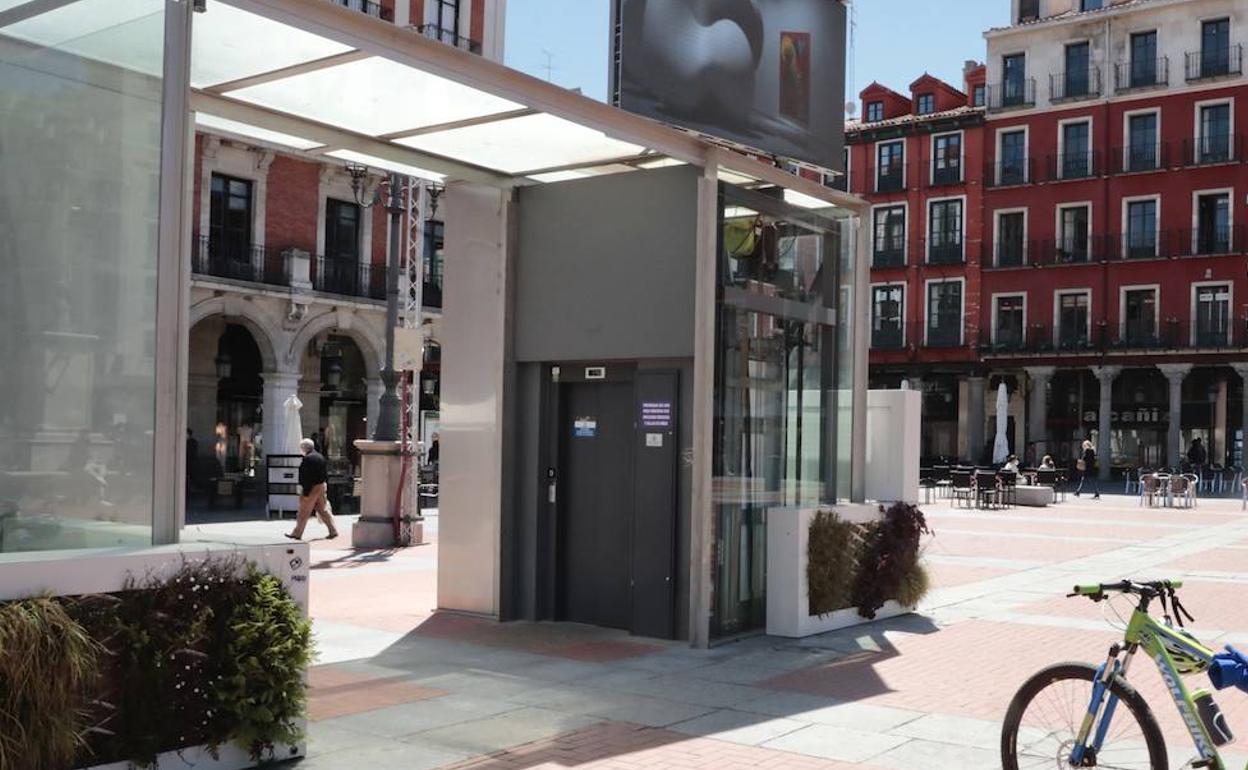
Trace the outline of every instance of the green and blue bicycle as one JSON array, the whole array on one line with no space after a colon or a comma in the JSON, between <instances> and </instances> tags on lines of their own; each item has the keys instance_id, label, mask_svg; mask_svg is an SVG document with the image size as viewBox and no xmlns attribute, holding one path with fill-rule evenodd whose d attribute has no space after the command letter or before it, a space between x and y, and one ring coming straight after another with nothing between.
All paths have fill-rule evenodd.
<instances>
[{"instance_id":1,"label":"green and blue bicycle","mask_svg":"<svg viewBox=\"0 0 1248 770\"><path fill-rule=\"evenodd\" d=\"M1003 770L1023 770L1027 768L1113 768L1151 770L1171 770L1164 739L1151 707L1126 678L1134 659L1140 652L1156 665L1195 746L1196 755L1185 767L1227 770L1217 750L1234 738L1210 692L1202 688L1190 689L1183 677L1206 672L1215 689L1235 686L1248 691L1248 657L1229 647L1217 653L1183 629L1184 619L1193 620L1178 599L1181 581L1161 580L1144 582L1127 581L1077 586L1070 595L1101 602L1113 595L1130 595L1137 600L1122 641L1112 644L1103 664L1063 663L1045 668L1026 681L1010 703L1002 730L1001 749ZM1161 606L1163 618L1155 618L1148 612L1155 602Z\"/></svg>"}]
</instances>

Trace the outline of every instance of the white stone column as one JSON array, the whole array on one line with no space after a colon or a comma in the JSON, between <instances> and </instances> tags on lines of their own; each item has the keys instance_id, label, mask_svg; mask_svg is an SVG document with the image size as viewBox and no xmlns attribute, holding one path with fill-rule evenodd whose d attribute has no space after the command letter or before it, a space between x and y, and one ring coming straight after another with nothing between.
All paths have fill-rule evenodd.
<instances>
[{"instance_id":1,"label":"white stone column","mask_svg":"<svg viewBox=\"0 0 1248 770\"><path fill-rule=\"evenodd\" d=\"M977 464L981 461L985 443L985 395L986 379L981 376L967 377L967 404L965 412L967 423L966 431L967 441L967 450L966 454L972 463Z\"/></svg>"},{"instance_id":2,"label":"white stone column","mask_svg":"<svg viewBox=\"0 0 1248 770\"><path fill-rule=\"evenodd\" d=\"M1167 451L1168 463L1173 469L1180 466L1182 457L1181 434L1182 385L1185 378L1192 368L1192 364L1159 364L1158 368L1169 382L1169 408L1170 412L1167 439Z\"/></svg>"},{"instance_id":3,"label":"white stone column","mask_svg":"<svg viewBox=\"0 0 1248 770\"><path fill-rule=\"evenodd\" d=\"M1103 479L1108 479L1112 463L1110 434L1111 432L1112 388L1114 380L1121 371L1122 367L1118 366L1102 366L1091 368L1099 382L1100 390L1098 417L1098 432L1096 450L1099 469L1098 478Z\"/></svg>"},{"instance_id":4,"label":"white stone column","mask_svg":"<svg viewBox=\"0 0 1248 770\"><path fill-rule=\"evenodd\" d=\"M366 378L367 395L366 412L367 429L366 436L371 439L375 428L380 406L380 398L384 390L384 384L380 378Z\"/></svg>"},{"instance_id":5,"label":"white stone column","mask_svg":"<svg viewBox=\"0 0 1248 770\"><path fill-rule=\"evenodd\" d=\"M279 444L287 429L284 403L288 397L297 393L300 377L298 373L276 372L266 372L262 374L263 386L263 451L265 455L272 454L290 453L296 450L290 447L283 447Z\"/></svg>"},{"instance_id":6,"label":"white stone column","mask_svg":"<svg viewBox=\"0 0 1248 770\"><path fill-rule=\"evenodd\" d=\"M1047 420L1048 394L1048 386L1056 370L1054 366L1046 367L1025 367L1024 370L1028 377L1028 392L1029 398L1027 427L1028 440L1033 446L1034 462L1037 466L1048 451Z\"/></svg>"}]
</instances>

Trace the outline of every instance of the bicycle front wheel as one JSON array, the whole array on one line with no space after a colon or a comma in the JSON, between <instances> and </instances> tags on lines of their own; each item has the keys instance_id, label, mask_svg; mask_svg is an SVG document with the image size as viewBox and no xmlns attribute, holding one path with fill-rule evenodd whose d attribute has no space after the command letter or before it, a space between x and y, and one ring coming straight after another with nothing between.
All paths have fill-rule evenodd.
<instances>
[{"instance_id":1,"label":"bicycle front wheel","mask_svg":"<svg viewBox=\"0 0 1248 770\"><path fill-rule=\"evenodd\" d=\"M1001 745L1003 770L1039 770L1043 768L1071 769L1070 761L1077 734L1091 702L1096 667L1083 663L1062 663L1043 669L1024 683L1009 705L1003 727ZM1079 766L1125 770L1169 770L1164 739L1152 711L1139 693L1121 677L1115 677L1109 690L1119 700L1100 748L1090 749Z\"/></svg>"}]
</instances>

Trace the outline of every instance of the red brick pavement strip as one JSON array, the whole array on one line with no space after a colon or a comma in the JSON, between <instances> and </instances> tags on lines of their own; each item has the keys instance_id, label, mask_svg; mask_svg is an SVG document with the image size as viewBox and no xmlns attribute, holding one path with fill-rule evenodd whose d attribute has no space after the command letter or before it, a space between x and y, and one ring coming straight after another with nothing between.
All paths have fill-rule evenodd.
<instances>
[{"instance_id":1,"label":"red brick pavement strip","mask_svg":"<svg viewBox=\"0 0 1248 770\"><path fill-rule=\"evenodd\" d=\"M1187 527L1177 524L1173 526L1132 526L1131 522L1100 524L1081 524L1074 528L1069 520L1051 521L1023 521L1009 518L1011 511L1003 511L1000 517L988 518L955 517L931 518L928 525L939 535L944 529L959 532L972 531L990 533L1064 535L1145 541L1174 535L1186 531Z\"/></svg>"},{"instance_id":2,"label":"red brick pavement strip","mask_svg":"<svg viewBox=\"0 0 1248 770\"><path fill-rule=\"evenodd\" d=\"M370 574L366 570L353 574L347 579L317 580L318 574L313 575L314 585L309 597L309 612L314 618L380 630L404 633L414 630L432 615L436 607L436 570L414 569L409 571Z\"/></svg>"},{"instance_id":3,"label":"red brick pavement strip","mask_svg":"<svg viewBox=\"0 0 1248 770\"><path fill-rule=\"evenodd\" d=\"M447 766L444 770L559 770L569 768L581 770L641 770L645 768L684 770L712 769L717 770L736 770L740 768L779 768L793 770L872 770L868 765L842 763L759 747L740 745L710 738L690 737L666 730L619 722L605 722L582 729Z\"/></svg>"},{"instance_id":4,"label":"red brick pavement strip","mask_svg":"<svg viewBox=\"0 0 1248 770\"><path fill-rule=\"evenodd\" d=\"M590 662L611 662L644 656L668 648L663 645L616 639L619 633L608 630L583 626L547 624L512 623L501 624L488 620L448 614L437 614L421 624L417 631L417 635L443 639L452 639L478 645L519 650L536 654Z\"/></svg>"},{"instance_id":5,"label":"red brick pavement strip","mask_svg":"<svg viewBox=\"0 0 1248 770\"><path fill-rule=\"evenodd\" d=\"M360 713L446 695L446 691L417 685L403 680L402 676L386 677L346 670L331 665L314 667L309 670L308 716L312 722Z\"/></svg>"},{"instance_id":6,"label":"red brick pavement strip","mask_svg":"<svg viewBox=\"0 0 1248 770\"><path fill-rule=\"evenodd\" d=\"M1014 570L987 567L967 566L952 564L940 564L928 562L926 566L930 579L932 589L947 588L986 580L1014 573Z\"/></svg>"},{"instance_id":7,"label":"red brick pavement strip","mask_svg":"<svg viewBox=\"0 0 1248 770\"><path fill-rule=\"evenodd\" d=\"M1195 579L1187 579L1180 594L1182 603L1197 620L1192 625L1198 630L1202 627L1237 633L1248 633L1248 585ZM1136 604L1130 597L1119 597L1105 603L1094 603L1086 599L1056 598L1022 606L1019 611L1030 614L1087 619L1108 618L1120 624L1114 609L1125 619L1129 618ZM1161 567L1137 576L1142 579L1171 577L1174 568ZM1155 606L1152 614L1159 616L1160 608ZM1107 579L1117 577L1108 574L1100 578ZM1093 582L1094 576L1089 575L1087 582Z\"/></svg>"},{"instance_id":8,"label":"red brick pavement strip","mask_svg":"<svg viewBox=\"0 0 1248 770\"><path fill-rule=\"evenodd\" d=\"M1217 548L1181 558L1164 565L1158 570L1171 569L1222 571L1248 573L1248 549L1232 548Z\"/></svg>"},{"instance_id":9,"label":"red brick pavement strip","mask_svg":"<svg viewBox=\"0 0 1248 770\"><path fill-rule=\"evenodd\" d=\"M1134 498L1104 498L1100 501L1095 501L1070 497L1067 502L1036 509L1021 508L1016 510L1025 511L1030 515L1073 522L1083 522L1090 518L1099 519L1121 519L1124 523L1135 522L1151 522L1164 524L1181 523L1191 526L1215 526L1245 516L1239 510L1202 508L1196 510L1156 508L1141 507L1137 505ZM951 509L947 507L922 506L932 522L966 520L961 517L942 517L942 511ZM1011 510L993 512L1005 519L1010 516ZM964 513L971 509L957 508L952 510Z\"/></svg>"}]
</instances>

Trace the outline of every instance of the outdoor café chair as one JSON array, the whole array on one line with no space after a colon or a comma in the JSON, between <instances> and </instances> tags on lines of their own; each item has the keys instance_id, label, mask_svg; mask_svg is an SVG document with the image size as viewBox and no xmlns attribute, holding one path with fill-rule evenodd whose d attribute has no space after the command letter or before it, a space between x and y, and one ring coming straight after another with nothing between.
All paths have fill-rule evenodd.
<instances>
[{"instance_id":1,"label":"outdoor caf\u00e9 chair","mask_svg":"<svg viewBox=\"0 0 1248 770\"><path fill-rule=\"evenodd\" d=\"M955 502L965 502L967 507L971 507L975 500L976 493L971 471L953 470L950 473L950 492Z\"/></svg>"}]
</instances>

